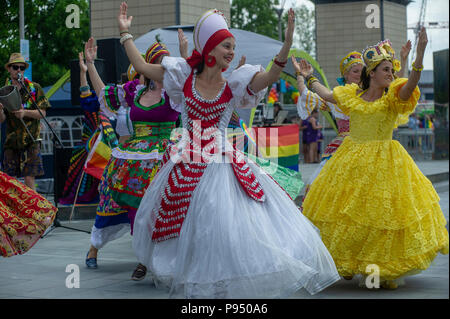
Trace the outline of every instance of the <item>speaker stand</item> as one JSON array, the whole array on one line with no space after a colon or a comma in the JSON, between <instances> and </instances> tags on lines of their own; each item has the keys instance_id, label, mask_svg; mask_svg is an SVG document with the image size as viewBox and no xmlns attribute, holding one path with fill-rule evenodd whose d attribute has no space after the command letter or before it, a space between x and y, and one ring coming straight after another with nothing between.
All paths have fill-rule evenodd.
<instances>
[{"instance_id":1,"label":"speaker stand","mask_svg":"<svg viewBox=\"0 0 450 319\"><path fill-rule=\"evenodd\" d=\"M59 208L58 207L58 203L59 199L58 189L56 186L56 181L58 177L57 162L57 155L56 157L57 150L55 140L55 133L53 133L53 140L52 138L53 146L53 176L54 182L53 180L54 199L55 207ZM51 227L47 229L41 237L42 238L46 237L47 235L55 229L59 227L67 229L76 231L83 232L90 234L92 232L86 230L78 229L66 226L63 226L58 218L58 215L59 211L57 211L55 218ZM60 144L62 149L64 149L64 147Z\"/></svg>"}]
</instances>

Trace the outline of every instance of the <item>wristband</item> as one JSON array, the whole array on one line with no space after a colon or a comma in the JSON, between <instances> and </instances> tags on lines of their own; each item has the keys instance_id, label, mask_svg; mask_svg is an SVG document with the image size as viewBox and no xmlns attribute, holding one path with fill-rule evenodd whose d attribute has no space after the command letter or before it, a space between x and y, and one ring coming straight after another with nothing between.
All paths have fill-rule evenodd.
<instances>
[{"instance_id":1,"label":"wristband","mask_svg":"<svg viewBox=\"0 0 450 319\"><path fill-rule=\"evenodd\" d=\"M133 38L133 36L129 33L127 33L121 37L120 40L120 44L123 45L125 41L126 41Z\"/></svg>"},{"instance_id":2,"label":"wristband","mask_svg":"<svg viewBox=\"0 0 450 319\"><path fill-rule=\"evenodd\" d=\"M412 64L412 68L414 71L421 72L423 69L423 64L421 68L417 69L415 66L415 60Z\"/></svg>"},{"instance_id":3,"label":"wristband","mask_svg":"<svg viewBox=\"0 0 450 319\"><path fill-rule=\"evenodd\" d=\"M85 92L90 90L90 86L88 85L84 86L81 86L80 88L80 92Z\"/></svg>"},{"instance_id":4,"label":"wristband","mask_svg":"<svg viewBox=\"0 0 450 319\"><path fill-rule=\"evenodd\" d=\"M274 59L274 63L278 66L282 68L284 68L286 66L287 60L283 62L278 61L275 57Z\"/></svg>"}]
</instances>

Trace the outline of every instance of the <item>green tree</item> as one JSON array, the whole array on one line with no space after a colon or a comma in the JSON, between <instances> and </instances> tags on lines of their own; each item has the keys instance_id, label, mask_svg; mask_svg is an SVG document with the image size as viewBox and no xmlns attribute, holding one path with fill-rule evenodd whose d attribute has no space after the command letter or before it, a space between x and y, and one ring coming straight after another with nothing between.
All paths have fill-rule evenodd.
<instances>
[{"instance_id":1,"label":"green tree","mask_svg":"<svg viewBox=\"0 0 450 319\"><path fill-rule=\"evenodd\" d=\"M268 36L277 40L279 39L278 30L278 15L275 8L279 4L279 0L233 0L231 6L231 27L245 30ZM301 49L314 57L315 55L315 14L314 10L303 4L294 8L296 17L296 30L295 30L293 47ZM284 41L284 31L287 24L287 16L288 8L284 7L282 22L282 37Z\"/></svg>"},{"instance_id":2,"label":"green tree","mask_svg":"<svg viewBox=\"0 0 450 319\"><path fill-rule=\"evenodd\" d=\"M89 38L89 0L29 0L24 2L25 28L24 33L25 39L29 40L30 59L32 63L33 80L44 86L51 85L69 69L70 60L77 58L77 53L83 49L83 42ZM0 7L3 8L4 18L0 20L0 61L4 66L12 52L20 52L19 29L19 0L0 0ZM65 19L73 12L66 12L66 7L71 4L77 5L80 11L79 17L80 21L79 28L67 28ZM6 70L2 67L0 81L4 81L8 74Z\"/></svg>"},{"instance_id":3,"label":"green tree","mask_svg":"<svg viewBox=\"0 0 450 319\"><path fill-rule=\"evenodd\" d=\"M230 8L231 22L230 27L253 32L270 37L274 39L278 39L278 17L274 5L278 5L278 0L233 0Z\"/></svg>"},{"instance_id":4,"label":"green tree","mask_svg":"<svg viewBox=\"0 0 450 319\"><path fill-rule=\"evenodd\" d=\"M313 57L315 57L315 13L314 8L310 9L306 5L302 4L294 9L295 11L296 21L294 42L294 46L308 53ZM287 21L287 14L285 17L285 21Z\"/></svg>"}]
</instances>

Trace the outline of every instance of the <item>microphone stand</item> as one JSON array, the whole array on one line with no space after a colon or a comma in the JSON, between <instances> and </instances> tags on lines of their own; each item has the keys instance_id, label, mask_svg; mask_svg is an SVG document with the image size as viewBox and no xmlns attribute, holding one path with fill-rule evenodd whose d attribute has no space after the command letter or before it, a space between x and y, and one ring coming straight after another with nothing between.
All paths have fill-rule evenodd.
<instances>
[{"instance_id":1,"label":"microphone stand","mask_svg":"<svg viewBox=\"0 0 450 319\"><path fill-rule=\"evenodd\" d=\"M54 197L55 207L58 207L58 197L55 183L56 177L55 172L56 174L56 169L55 169L57 161L56 160L56 140L62 150L66 149L65 148L61 140L47 120L44 116L42 112L35 102L27 88L22 81L20 72L19 74L18 82L27 95L28 99L32 101L33 106L39 113L46 124L48 128L49 128L53 135L52 139L53 151L54 179L53 185L54 191ZM82 230L69 227L61 225L61 224L58 218L58 212L57 212L54 220L52 226L40 237L43 238L56 228L60 227L72 230L89 233L90 235L90 231Z\"/></svg>"}]
</instances>

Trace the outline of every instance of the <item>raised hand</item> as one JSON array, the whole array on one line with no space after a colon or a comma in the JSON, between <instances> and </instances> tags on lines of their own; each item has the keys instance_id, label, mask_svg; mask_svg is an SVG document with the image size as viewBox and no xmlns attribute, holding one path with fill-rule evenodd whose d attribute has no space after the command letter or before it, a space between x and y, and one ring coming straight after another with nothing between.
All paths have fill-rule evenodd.
<instances>
[{"instance_id":1,"label":"raised hand","mask_svg":"<svg viewBox=\"0 0 450 319\"><path fill-rule=\"evenodd\" d=\"M184 34L183 30L179 28L178 31L179 49L181 57L186 58L184 59L188 58L188 42L187 38Z\"/></svg>"},{"instance_id":2,"label":"raised hand","mask_svg":"<svg viewBox=\"0 0 450 319\"><path fill-rule=\"evenodd\" d=\"M402 46L400 53L401 60L404 61L406 60L410 52L412 45L410 40L408 40L405 45Z\"/></svg>"},{"instance_id":3,"label":"raised hand","mask_svg":"<svg viewBox=\"0 0 450 319\"><path fill-rule=\"evenodd\" d=\"M94 44L95 41L93 37L90 37L88 41L85 44L85 52L84 52L87 64L88 63L93 63L96 57L97 53L97 46L95 45Z\"/></svg>"},{"instance_id":4,"label":"raised hand","mask_svg":"<svg viewBox=\"0 0 450 319\"><path fill-rule=\"evenodd\" d=\"M291 7L288 12L288 22L287 27L285 31L285 42L292 44L293 39L293 35L295 28L295 13L293 9Z\"/></svg>"},{"instance_id":5,"label":"raised hand","mask_svg":"<svg viewBox=\"0 0 450 319\"><path fill-rule=\"evenodd\" d=\"M291 57L291 59L294 69L295 72L301 73L301 69L299 63L298 63L296 58L293 54Z\"/></svg>"},{"instance_id":6,"label":"raised hand","mask_svg":"<svg viewBox=\"0 0 450 319\"><path fill-rule=\"evenodd\" d=\"M79 52L79 62L80 70L85 73L86 73L88 69L87 66L84 61L84 57L83 52Z\"/></svg>"},{"instance_id":7,"label":"raised hand","mask_svg":"<svg viewBox=\"0 0 450 319\"><path fill-rule=\"evenodd\" d=\"M313 74L314 71L310 63L308 63L305 59L301 59L300 61L300 65L301 71L300 71L304 77L306 77Z\"/></svg>"},{"instance_id":8,"label":"raised hand","mask_svg":"<svg viewBox=\"0 0 450 319\"><path fill-rule=\"evenodd\" d=\"M128 31L131 25L131 23L133 16L127 17L127 9L128 7L126 2L122 2L120 6L119 13L117 18L120 32L124 31Z\"/></svg>"},{"instance_id":9,"label":"raised hand","mask_svg":"<svg viewBox=\"0 0 450 319\"><path fill-rule=\"evenodd\" d=\"M426 30L423 26L421 30L420 29L418 40L416 53L418 57L423 57L428 41Z\"/></svg>"},{"instance_id":10,"label":"raised hand","mask_svg":"<svg viewBox=\"0 0 450 319\"><path fill-rule=\"evenodd\" d=\"M244 65L246 61L246 57L244 54L240 59L237 67L235 68L237 69Z\"/></svg>"}]
</instances>

